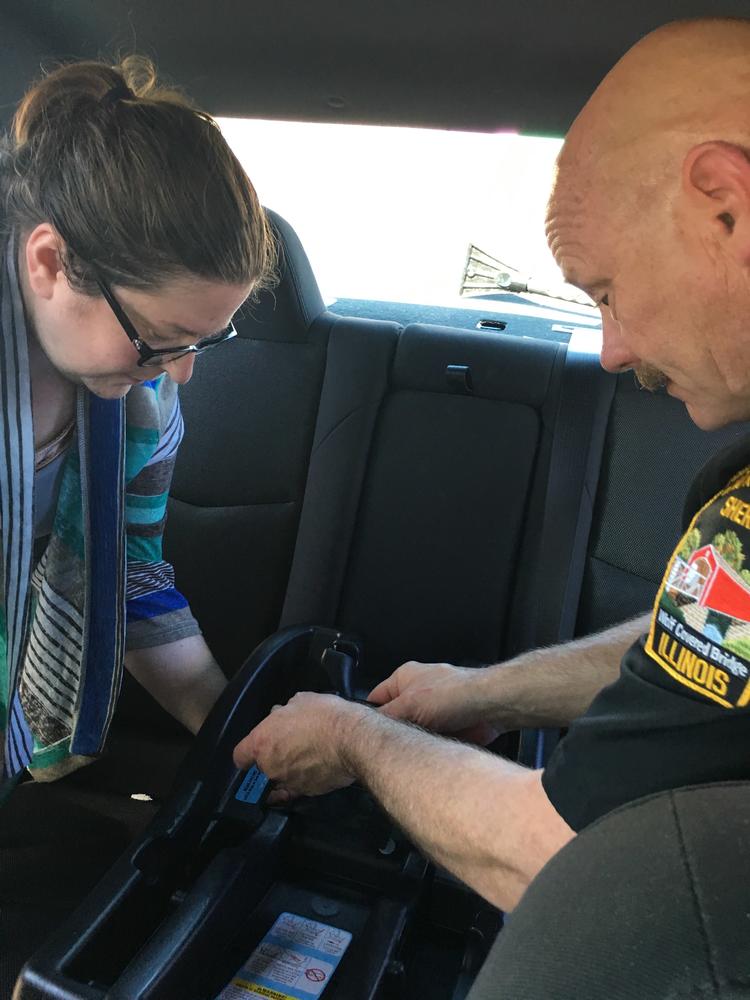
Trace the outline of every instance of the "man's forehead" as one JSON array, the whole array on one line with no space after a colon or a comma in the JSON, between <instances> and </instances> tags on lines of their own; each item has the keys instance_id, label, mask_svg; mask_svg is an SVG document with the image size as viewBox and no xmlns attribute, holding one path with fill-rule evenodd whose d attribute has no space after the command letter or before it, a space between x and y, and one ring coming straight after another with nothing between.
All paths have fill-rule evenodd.
<instances>
[{"instance_id":1,"label":"man's forehead","mask_svg":"<svg viewBox=\"0 0 750 1000\"><path fill-rule=\"evenodd\" d=\"M690 148L709 139L741 137L745 146L750 107L750 21L707 19L665 26L640 41L610 71L574 121L558 160L558 171L547 213L547 239L553 254L569 280L587 289L601 277L613 274L616 258L627 252L627 240L643 218L656 219L679 194L681 169Z\"/></svg>"},{"instance_id":2,"label":"man's forehead","mask_svg":"<svg viewBox=\"0 0 750 1000\"><path fill-rule=\"evenodd\" d=\"M601 238L606 225L606 207L596 190L586 184L583 178L572 171L560 169L547 207L546 226L547 240L551 251L563 273L566 281L588 290L600 285L606 270L604 259L607 241Z\"/></svg>"}]
</instances>

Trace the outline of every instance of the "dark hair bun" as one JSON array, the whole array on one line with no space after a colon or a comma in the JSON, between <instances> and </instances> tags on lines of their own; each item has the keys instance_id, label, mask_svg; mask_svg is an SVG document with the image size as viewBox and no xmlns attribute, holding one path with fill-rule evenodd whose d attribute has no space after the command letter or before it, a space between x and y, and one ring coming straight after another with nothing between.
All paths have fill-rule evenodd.
<instances>
[{"instance_id":1,"label":"dark hair bun","mask_svg":"<svg viewBox=\"0 0 750 1000\"><path fill-rule=\"evenodd\" d=\"M210 116L196 109L178 89L160 82L151 59L131 54L114 65L90 60L59 66L31 87L18 106L11 135L4 140L0 162L3 227L25 233L41 223L51 223L61 238L60 250L69 282L79 290L97 295L96 272L116 284L150 289L187 274L260 287L274 279L275 247L270 228L250 181Z\"/></svg>"}]
</instances>

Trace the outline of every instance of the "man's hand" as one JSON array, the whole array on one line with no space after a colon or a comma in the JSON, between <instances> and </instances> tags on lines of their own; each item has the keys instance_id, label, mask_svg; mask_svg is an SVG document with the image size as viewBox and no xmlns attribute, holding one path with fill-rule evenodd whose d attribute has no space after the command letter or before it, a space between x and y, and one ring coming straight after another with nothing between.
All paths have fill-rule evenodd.
<instances>
[{"instance_id":1,"label":"man's hand","mask_svg":"<svg viewBox=\"0 0 750 1000\"><path fill-rule=\"evenodd\" d=\"M382 712L328 695L305 693L296 695L284 708L278 707L234 748L234 761L242 769L254 763L279 784L274 797L279 802L299 794L321 794L360 781L422 851L505 911L515 905L533 875L574 834L548 800L541 783L541 772L530 771L482 750L436 736L389 718ZM439 672L451 677L451 668Z\"/></svg>"},{"instance_id":2,"label":"man's hand","mask_svg":"<svg viewBox=\"0 0 750 1000\"><path fill-rule=\"evenodd\" d=\"M487 700L480 688L483 670L457 667L446 663L423 663L408 661L370 692L368 700L380 706L383 713L393 718L409 721L432 731L453 736L464 741L484 745L491 743L501 731L481 717L487 709Z\"/></svg>"},{"instance_id":3,"label":"man's hand","mask_svg":"<svg viewBox=\"0 0 750 1000\"><path fill-rule=\"evenodd\" d=\"M356 726L363 713L370 714L370 709L333 696L305 692L296 694L284 707L278 706L235 747L233 757L237 768L248 769L254 762L277 786L270 801L284 801L299 795L317 795L350 785L357 777L346 766L341 751L351 727Z\"/></svg>"}]
</instances>

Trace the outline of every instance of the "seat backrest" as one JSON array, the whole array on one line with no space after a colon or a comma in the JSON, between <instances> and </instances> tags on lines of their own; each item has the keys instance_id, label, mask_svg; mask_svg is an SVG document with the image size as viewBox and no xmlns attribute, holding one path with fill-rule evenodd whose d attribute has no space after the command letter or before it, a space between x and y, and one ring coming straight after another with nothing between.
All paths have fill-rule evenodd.
<instances>
[{"instance_id":1,"label":"seat backrest","mask_svg":"<svg viewBox=\"0 0 750 1000\"><path fill-rule=\"evenodd\" d=\"M580 635L586 635L650 609L669 558L679 537L683 499L696 472L713 454L749 429L744 423L708 433L694 426L683 403L663 393L650 394L639 388L631 372L619 376L608 427L576 631Z\"/></svg>"},{"instance_id":2,"label":"seat backrest","mask_svg":"<svg viewBox=\"0 0 750 1000\"><path fill-rule=\"evenodd\" d=\"M178 586L189 596L191 606L216 657L228 673L240 665L253 647L277 627L293 551L324 371L328 334L337 318L326 312L307 258L293 230L275 214L269 212L280 248L280 281L272 291L262 292L259 302L245 307L237 325L239 337L224 349L209 352L198 361L192 381L180 390L186 430L174 475L165 543L166 556L175 566Z\"/></svg>"},{"instance_id":3,"label":"seat backrest","mask_svg":"<svg viewBox=\"0 0 750 1000\"><path fill-rule=\"evenodd\" d=\"M638 1000L645 998L710 998L733 1000L750 998L750 936L747 932L750 892L745 875L750 865L750 782L733 782L671 790L627 804L589 826L547 863L528 889L499 936L468 996L468 1000Z\"/></svg>"},{"instance_id":4,"label":"seat backrest","mask_svg":"<svg viewBox=\"0 0 750 1000\"><path fill-rule=\"evenodd\" d=\"M282 624L310 621L342 627L362 637L368 657L367 672L374 680L407 659L445 659L464 663L491 662L502 655L521 548L534 516L541 515L545 458L548 454L564 354L563 345L506 336L413 325L385 340L367 325L333 331L304 507Z\"/></svg>"}]
</instances>

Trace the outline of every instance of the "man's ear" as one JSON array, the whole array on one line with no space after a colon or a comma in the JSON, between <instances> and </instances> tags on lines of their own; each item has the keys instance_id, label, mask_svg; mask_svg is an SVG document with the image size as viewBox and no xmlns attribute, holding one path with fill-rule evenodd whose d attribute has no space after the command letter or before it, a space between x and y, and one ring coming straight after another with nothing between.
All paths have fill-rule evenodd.
<instances>
[{"instance_id":1,"label":"man's ear","mask_svg":"<svg viewBox=\"0 0 750 1000\"><path fill-rule=\"evenodd\" d=\"M46 299L52 298L56 287L63 273L60 252L61 240L55 228L48 223L40 223L29 233L24 250L29 286L36 295Z\"/></svg>"},{"instance_id":2,"label":"man's ear","mask_svg":"<svg viewBox=\"0 0 750 1000\"><path fill-rule=\"evenodd\" d=\"M738 146L724 141L712 141L698 145L690 150L683 163L683 190L693 211L698 212L711 227L716 238L723 242L731 241L733 254L746 263L750 264L750 160L744 150Z\"/></svg>"}]
</instances>

